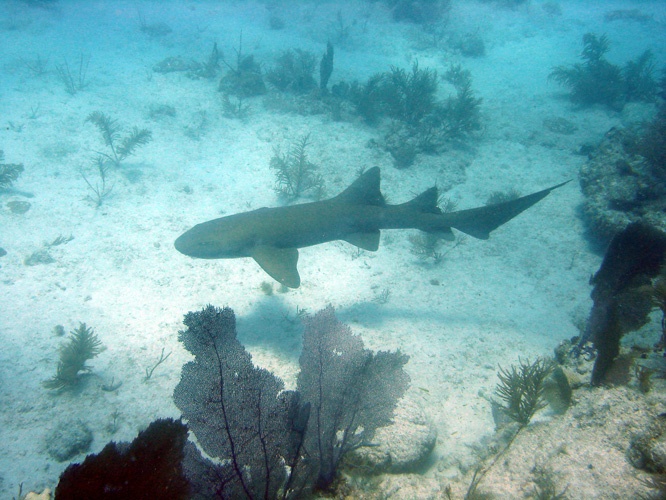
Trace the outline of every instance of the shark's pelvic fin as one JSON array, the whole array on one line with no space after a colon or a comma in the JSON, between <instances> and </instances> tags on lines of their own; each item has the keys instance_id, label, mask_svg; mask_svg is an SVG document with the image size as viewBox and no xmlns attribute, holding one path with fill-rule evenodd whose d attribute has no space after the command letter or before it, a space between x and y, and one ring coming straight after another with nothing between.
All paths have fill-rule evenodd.
<instances>
[{"instance_id":1,"label":"shark's pelvic fin","mask_svg":"<svg viewBox=\"0 0 666 500\"><path fill-rule=\"evenodd\" d=\"M299 253L296 248L278 248L273 246L263 245L258 245L252 249L251 255L261 268L274 279L284 285L291 288L298 288L300 285L300 277L297 268Z\"/></svg>"},{"instance_id":2,"label":"shark's pelvic fin","mask_svg":"<svg viewBox=\"0 0 666 500\"><path fill-rule=\"evenodd\" d=\"M377 251L379 247L380 237L380 230L373 231L358 233L351 233L344 236L343 240L362 249L369 251Z\"/></svg>"},{"instance_id":3,"label":"shark's pelvic fin","mask_svg":"<svg viewBox=\"0 0 666 500\"><path fill-rule=\"evenodd\" d=\"M353 204L383 206L386 204L380 189L380 171L379 167L373 167L364 172L348 187L334 198L344 203Z\"/></svg>"},{"instance_id":4,"label":"shark's pelvic fin","mask_svg":"<svg viewBox=\"0 0 666 500\"><path fill-rule=\"evenodd\" d=\"M451 216L447 221L450 226L471 236L481 239L488 239L491 232L532 206L545 197L552 191L570 182L570 180L541 191L519 198L505 202L446 214Z\"/></svg>"}]
</instances>

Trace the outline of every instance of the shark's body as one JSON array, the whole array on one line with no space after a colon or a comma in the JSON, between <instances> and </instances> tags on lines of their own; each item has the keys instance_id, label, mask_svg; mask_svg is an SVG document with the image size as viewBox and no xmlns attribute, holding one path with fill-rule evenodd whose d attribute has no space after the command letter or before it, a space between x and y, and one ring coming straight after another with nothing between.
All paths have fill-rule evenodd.
<instances>
[{"instance_id":1,"label":"shark's body","mask_svg":"<svg viewBox=\"0 0 666 500\"><path fill-rule=\"evenodd\" d=\"M487 239L490 232L538 202L562 184L508 202L444 214L437 206L438 191L434 186L407 203L396 205L386 204L380 190L380 172L377 166L364 173L342 193L328 200L275 208L263 208L216 219L196 225L175 240L175 247L179 252L192 257L208 259L252 257L274 280L295 289L301 284L297 268L298 248L342 239L365 250L375 251L379 248L380 229L415 229L451 237L451 227L480 239Z\"/></svg>"}]
</instances>

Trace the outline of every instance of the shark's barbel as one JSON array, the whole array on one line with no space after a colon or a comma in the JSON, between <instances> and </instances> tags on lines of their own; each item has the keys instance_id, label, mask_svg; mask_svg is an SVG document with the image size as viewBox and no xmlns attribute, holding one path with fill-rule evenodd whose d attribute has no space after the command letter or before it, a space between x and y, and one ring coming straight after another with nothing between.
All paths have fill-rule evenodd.
<instances>
[{"instance_id":1,"label":"shark's barbel","mask_svg":"<svg viewBox=\"0 0 666 500\"><path fill-rule=\"evenodd\" d=\"M377 166L365 172L345 190L337 196L326 200L290 206L259 209L220 218L198 224L176 239L175 248L180 252L191 257L209 259L251 257L275 280L291 288L299 287L300 279L297 266L299 248L341 239L365 250L375 251L379 248L380 230L413 228L443 236L452 236L451 227L477 238L488 239L489 233L536 203L566 182L532 194L502 203L444 214L437 206L438 191L436 187L430 188L409 202L397 205L387 205L380 190L380 171Z\"/></svg>"}]
</instances>

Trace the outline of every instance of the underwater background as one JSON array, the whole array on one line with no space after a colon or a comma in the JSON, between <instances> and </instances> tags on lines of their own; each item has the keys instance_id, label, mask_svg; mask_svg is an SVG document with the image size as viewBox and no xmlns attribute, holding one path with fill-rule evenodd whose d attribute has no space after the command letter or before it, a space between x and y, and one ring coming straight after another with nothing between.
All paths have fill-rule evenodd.
<instances>
[{"instance_id":1,"label":"underwater background","mask_svg":"<svg viewBox=\"0 0 666 500\"><path fill-rule=\"evenodd\" d=\"M548 488L565 498L629 498L650 494L649 475L626 457L629 444L666 407L664 379L654 376L651 391L641 391L636 377L601 388L589 388L589 367L579 367L572 404L563 410L552 404L540 410L495 464L493 457L507 442L493 413L499 368L551 356L559 344L582 334L591 306L589 277L600 267L606 245L622 221L599 222L580 188L580 177L610 133L653 121L663 103L666 56L666 11L659 1L298 1L149 1L3 0L0 9L0 497L54 488L67 466L101 450L110 441L130 441L154 419L182 416L172 397L184 364L193 358L178 340L185 314L211 304L236 311L238 337L256 364L280 377L288 389L295 389L302 343L301 317L330 306L371 351L402 351L411 384L399 405L396 423L403 441L428 450L407 466L367 473L362 467L343 469L348 498L464 498L479 466L493 462L478 489L497 498L532 498ZM483 241L457 233L455 241L433 241L414 230L383 230L378 252L368 252L340 240L299 250L300 288L282 289L252 259L196 260L176 252L172 242L195 224L233 213L333 197L371 166L380 166L382 191L390 204L403 203L436 184L444 210L461 210L524 195L573 179ZM59 368L73 331L88 337L89 353L63 383ZM650 348L659 338L661 316L654 312L651 323L623 339L623 346ZM307 167L305 187L295 193L283 180L299 162Z\"/></svg>"}]
</instances>

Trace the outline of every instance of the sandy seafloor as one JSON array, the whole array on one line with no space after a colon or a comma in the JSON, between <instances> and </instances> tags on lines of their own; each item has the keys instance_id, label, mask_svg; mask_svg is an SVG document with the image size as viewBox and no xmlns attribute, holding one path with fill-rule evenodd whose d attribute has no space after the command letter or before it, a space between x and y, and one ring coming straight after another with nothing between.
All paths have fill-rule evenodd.
<instances>
[{"instance_id":1,"label":"sandy seafloor","mask_svg":"<svg viewBox=\"0 0 666 500\"><path fill-rule=\"evenodd\" d=\"M650 47L660 68L666 58L665 16L662 2L559 2L561 15L549 14L537 0L512 10L490 3L454 1L446 33L480 32L486 44L485 57L465 58L445 46L433 47L418 26L393 22L382 3L359 2L61 1L47 10L8 0L0 5L0 145L7 163L24 163L25 171L11 190L0 193L0 245L8 251L0 261L0 498L12 498L22 481L25 491L54 487L68 462L56 463L45 451L45 438L58 423L80 419L94 431L93 453L112 440L130 440L154 418L180 415L171 398L183 364L191 358L176 338L184 314L208 304L233 307L238 317L238 335L257 363L282 377L289 388L295 386L301 330L290 322L299 307L313 313L330 303L372 350L400 349L409 355L410 398L419 402L439 434L429 467L423 473L382 478L365 494L398 498L441 498L447 484L460 496L469 484L476 452L495 432L488 399L494 393L497 366L551 354L558 342L578 334L591 305L588 281L603 257L586 237L576 173L586 157L574 154L581 144L598 142L609 128L649 114L650 106L629 106L621 113L599 107L578 110L567 100L565 90L546 78L554 65L576 62L584 32L606 33L612 43L608 58L619 65ZM330 196L345 188L363 167L381 166L383 190L392 202L405 201L435 183L462 209L482 205L491 192L516 187L523 195L569 179L575 180L492 234L488 242L467 238L438 264L424 263L410 252L409 231L384 231L379 252L358 252L348 243L334 242L300 250L300 289L265 295L259 286L270 279L251 259L206 261L187 258L174 250L173 239L194 224L226 214L279 204L269 163L275 146L285 147L310 132L309 158L319 165ZM305 116L275 109L276 91L252 100L245 120L224 118L218 80L190 79L183 73L158 74L150 68L170 55L204 61L215 41L227 57L233 57L242 29L243 49L268 69L285 49L298 48L321 54L328 38L334 37L337 12L349 26L349 38L337 45L332 83L366 78L393 65L408 68L415 62L443 73L454 62L472 71L474 91L482 98L483 129L462 147L453 145L439 156L420 156L412 168L396 170L389 154L366 144L381 133L357 120L335 122L326 114ZM580 433L568 447L568 459L552 462L558 487L571 498L627 498L646 489L624 457L627 442L612 438L616 426L631 427L632 415L619 414L608 422L606 439ZM111 172L112 194L99 209L87 199L90 194L80 172L104 146L98 131L85 117L101 110L126 127L150 128L154 140ZM41 386L55 371L61 338L53 334L55 324L71 330L82 321L93 327L105 347L76 390L57 393ZM481 487L503 498L523 497L533 490L527 471L555 445L552 435L517 456L516 471L504 462ZM90 57L86 89L70 96L53 68L65 60L75 67L81 53ZM61 235L75 238L48 251L56 262L26 267L23 259ZM635 8L654 16L650 22L603 21L606 10ZM560 438L570 440L573 430L545 411L532 424L534 434L560 424ZM544 118L563 117L579 127L573 135L558 135L543 128ZM163 37L150 37L140 31L139 11L148 23L167 23L174 31ZM601 389L581 389L580 399L624 398ZM163 350L173 353L147 382L143 376ZM12 214L6 204L15 199L32 203L26 214ZM150 107L172 105L177 115L150 118ZM46 74L36 75L24 63L48 58ZM629 404L664 407L659 379L650 402ZM283 30L268 29L271 11L286 20ZM115 393L99 389L112 380L123 382ZM380 305L373 299L390 289L389 302ZM110 433L112 413L119 412L118 430ZM639 400L636 389L626 388L627 397ZM645 344L655 341L654 330L646 332ZM449 90L441 84L442 100Z\"/></svg>"}]
</instances>

